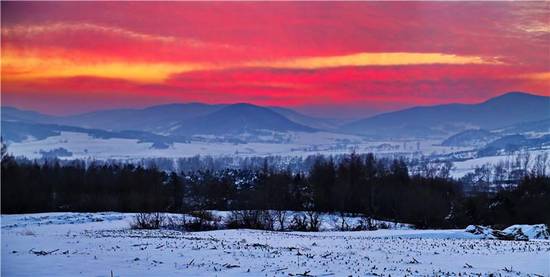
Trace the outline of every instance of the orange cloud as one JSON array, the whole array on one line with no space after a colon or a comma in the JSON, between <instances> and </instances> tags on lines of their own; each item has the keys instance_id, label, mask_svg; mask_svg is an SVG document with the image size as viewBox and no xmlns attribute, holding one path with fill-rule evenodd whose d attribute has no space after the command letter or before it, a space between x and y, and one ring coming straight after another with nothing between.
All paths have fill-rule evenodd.
<instances>
[{"instance_id":1,"label":"orange cloud","mask_svg":"<svg viewBox=\"0 0 550 277\"><path fill-rule=\"evenodd\" d=\"M2 58L2 79L5 81L30 81L39 79L60 78L68 78L82 76L116 79L120 79L140 83L161 83L169 76L176 73L181 73L203 69L200 65L189 64L153 63L149 63L125 61L109 61L87 62L80 62L70 59L66 59L57 57L17 56L4 55Z\"/></svg>"},{"instance_id":2,"label":"orange cloud","mask_svg":"<svg viewBox=\"0 0 550 277\"><path fill-rule=\"evenodd\" d=\"M545 81L550 82L550 71L546 72L541 72L522 74L518 75L519 78L524 79L528 79L536 81Z\"/></svg>"},{"instance_id":3,"label":"orange cloud","mask_svg":"<svg viewBox=\"0 0 550 277\"><path fill-rule=\"evenodd\" d=\"M358 53L347 55L336 56L299 58L282 61L278 61L270 63L250 63L251 66L261 66L277 68L308 69L314 69L340 67L353 66L379 66L402 65L444 64L500 64L496 59L491 59L475 56L466 56L437 53L427 53L392 52L388 53Z\"/></svg>"},{"instance_id":4,"label":"orange cloud","mask_svg":"<svg viewBox=\"0 0 550 277\"><path fill-rule=\"evenodd\" d=\"M348 55L316 57L302 57L291 59L268 61L254 61L219 64L207 63L157 62L136 62L128 60L80 60L76 57L67 57L8 50L3 51L2 59L3 79L9 81L29 81L37 79L86 76L94 77L120 79L140 83L161 83L168 79L171 75L194 71L217 70L232 68L247 68L252 67L298 69L317 69L343 67L406 65L443 64L496 64L500 62L487 60L481 57L452 55L437 53L359 53Z\"/></svg>"}]
</instances>

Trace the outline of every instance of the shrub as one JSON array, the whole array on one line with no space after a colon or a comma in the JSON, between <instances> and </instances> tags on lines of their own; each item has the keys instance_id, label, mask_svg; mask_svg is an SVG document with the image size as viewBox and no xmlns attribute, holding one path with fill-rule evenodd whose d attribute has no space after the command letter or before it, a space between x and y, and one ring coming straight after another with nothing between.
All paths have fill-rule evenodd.
<instances>
[{"instance_id":1,"label":"shrub","mask_svg":"<svg viewBox=\"0 0 550 277\"><path fill-rule=\"evenodd\" d=\"M320 225L321 225L321 221L319 212L311 211L307 211L306 214L308 218L308 231L319 231Z\"/></svg>"},{"instance_id":2,"label":"shrub","mask_svg":"<svg viewBox=\"0 0 550 277\"><path fill-rule=\"evenodd\" d=\"M366 216L362 216L358 223L353 229L355 231L375 230L377 230L377 228L375 224L373 222L371 217Z\"/></svg>"},{"instance_id":3,"label":"shrub","mask_svg":"<svg viewBox=\"0 0 550 277\"><path fill-rule=\"evenodd\" d=\"M198 219L200 219L204 221L215 221L216 219L212 212L204 210L195 210L197 211L193 211L189 212L189 215Z\"/></svg>"},{"instance_id":4,"label":"shrub","mask_svg":"<svg viewBox=\"0 0 550 277\"><path fill-rule=\"evenodd\" d=\"M134 229L158 229L163 226L165 221L165 217L163 214L159 213L139 213L134 216L134 220L131 224L131 228Z\"/></svg>"},{"instance_id":5,"label":"shrub","mask_svg":"<svg viewBox=\"0 0 550 277\"><path fill-rule=\"evenodd\" d=\"M211 212L203 210L195 211L190 212L191 218L188 220L184 214L182 222L183 220L182 226L184 230L189 231L204 231L220 229L219 228L220 219L215 217Z\"/></svg>"},{"instance_id":6,"label":"shrub","mask_svg":"<svg viewBox=\"0 0 550 277\"><path fill-rule=\"evenodd\" d=\"M306 215L300 214L295 214L292 219L290 224L289 229L295 231L308 231L307 225L308 227Z\"/></svg>"},{"instance_id":7,"label":"shrub","mask_svg":"<svg viewBox=\"0 0 550 277\"><path fill-rule=\"evenodd\" d=\"M275 218L268 211L254 210L244 210L242 211L232 211L228 219L227 224L227 228L233 229L246 228L251 229L270 230L274 229Z\"/></svg>"},{"instance_id":8,"label":"shrub","mask_svg":"<svg viewBox=\"0 0 550 277\"><path fill-rule=\"evenodd\" d=\"M280 231L284 231L287 219L286 220L287 215L287 211L281 210L277 210L272 212L272 218L274 218L277 223L279 228L278 230Z\"/></svg>"},{"instance_id":9,"label":"shrub","mask_svg":"<svg viewBox=\"0 0 550 277\"><path fill-rule=\"evenodd\" d=\"M347 231L351 230L351 228L346 219L346 216L347 214L343 212L340 212L338 217L333 218L333 222L335 226L336 230L341 231Z\"/></svg>"},{"instance_id":10,"label":"shrub","mask_svg":"<svg viewBox=\"0 0 550 277\"><path fill-rule=\"evenodd\" d=\"M391 227L388 223L382 222L378 224L377 224L376 228L381 229L390 229Z\"/></svg>"},{"instance_id":11,"label":"shrub","mask_svg":"<svg viewBox=\"0 0 550 277\"><path fill-rule=\"evenodd\" d=\"M321 224L320 213L313 211L308 211L304 213L298 213L294 215L290 225L288 229L295 231L301 231L314 232L319 231Z\"/></svg>"}]
</instances>

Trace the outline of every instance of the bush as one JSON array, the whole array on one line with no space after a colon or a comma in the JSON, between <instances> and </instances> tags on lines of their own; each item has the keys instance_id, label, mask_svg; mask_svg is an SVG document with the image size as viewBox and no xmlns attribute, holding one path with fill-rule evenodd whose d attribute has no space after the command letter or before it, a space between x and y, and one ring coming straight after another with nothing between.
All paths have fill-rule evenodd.
<instances>
[{"instance_id":1,"label":"bush","mask_svg":"<svg viewBox=\"0 0 550 277\"><path fill-rule=\"evenodd\" d=\"M390 229L391 227L388 223L382 222L378 224L377 224L376 228L379 229Z\"/></svg>"},{"instance_id":2,"label":"bush","mask_svg":"<svg viewBox=\"0 0 550 277\"><path fill-rule=\"evenodd\" d=\"M289 229L293 231L307 231L307 225L308 227L306 215L300 214L295 214L292 219L290 224Z\"/></svg>"},{"instance_id":3,"label":"bush","mask_svg":"<svg viewBox=\"0 0 550 277\"><path fill-rule=\"evenodd\" d=\"M219 228L220 219L215 217L211 212L202 210L197 211L193 211L189 213L192 218L188 220L184 214L182 222L183 220L182 226L184 230L189 231L204 231L220 229Z\"/></svg>"},{"instance_id":4,"label":"bush","mask_svg":"<svg viewBox=\"0 0 550 277\"><path fill-rule=\"evenodd\" d=\"M163 214L159 213L139 213L134 216L134 220L131 224L131 228L134 229L158 229L163 226L165 221L165 217Z\"/></svg>"},{"instance_id":5,"label":"bush","mask_svg":"<svg viewBox=\"0 0 550 277\"><path fill-rule=\"evenodd\" d=\"M336 230L341 231L349 231L352 229L346 220L347 213L341 212L337 214L340 216L333 218L333 222Z\"/></svg>"},{"instance_id":6,"label":"bush","mask_svg":"<svg viewBox=\"0 0 550 277\"><path fill-rule=\"evenodd\" d=\"M309 211L305 213L308 217L308 231L319 231L319 230L321 223L320 216L319 212L311 211Z\"/></svg>"},{"instance_id":7,"label":"bush","mask_svg":"<svg viewBox=\"0 0 550 277\"><path fill-rule=\"evenodd\" d=\"M249 229L272 230L274 229L275 218L268 211L254 210L244 210L242 211L232 211L228 219L227 224L227 228L232 229L248 228Z\"/></svg>"},{"instance_id":8,"label":"bush","mask_svg":"<svg viewBox=\"0 0 550 277\"><path fill-rule=\"evenodd\" d=\"M287 211L281 210L277 210L270 213L272 214L272 218L274 218L278 225L279 231L284 231L285 229L287 218L286 220L287 215Z\"/></svg>"},{"instance_id":9,"label":"bush","mask_svg":"<svg viewBox=\"0 0 550 277\"><path fill-rule=\"evenodd\" d=\"M295 214L288 229L295 231L303 231L314 232L319 231L320 225L321 225L320 214L317 212L309 211L304 214L304 213Z\"/></svg>"},{"instance_id":10,"label":"bush","mask_svg":"<svg viewBox=\"0 0 550 277\"><path fill-rule=\"evenodd\" d=\"M366 216L362 216L358 223L353 229L355 231L367 231L376 230L378 229L376 225L373 222L371 217Z\"/></svg>"},{"instance_id":11,"label":"bush","mask_svg":"<svg viewBox=\"0 0 550 277\"><path fill-rule=\"evenodd\" d=\"M189 215L198 219L205 221L213 221L217 220L213 214L212 212L204 210L195 210L197 211L193 211L189 212Z\"/></svg>"}]
</instances>

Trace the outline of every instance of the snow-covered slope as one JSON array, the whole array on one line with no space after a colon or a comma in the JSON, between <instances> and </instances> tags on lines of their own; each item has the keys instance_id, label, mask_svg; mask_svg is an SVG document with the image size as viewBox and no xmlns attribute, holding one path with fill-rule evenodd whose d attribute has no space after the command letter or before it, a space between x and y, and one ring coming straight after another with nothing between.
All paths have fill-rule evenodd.
<instances>
[{"instance_id":1,"label":"snow-covered slope","mask_svg":"<svg viewBox=\"0 0 550 277\"><path fill-rule=\"evenodd\" d=\"M220 276L330 276L375 276L379 275L406 276L459 276L490 276L548 276L550 272L548 265L550 242L541 240L527 241L483 241L461 230L382 230L374 231L303 233L297 232L271 232L251 230L226 230L192 233L168 230L129 230L132 214L106 213L87 214L79 213L50 213L46 214L2 215L1 276Z\"/></svg>"}]
</instances>

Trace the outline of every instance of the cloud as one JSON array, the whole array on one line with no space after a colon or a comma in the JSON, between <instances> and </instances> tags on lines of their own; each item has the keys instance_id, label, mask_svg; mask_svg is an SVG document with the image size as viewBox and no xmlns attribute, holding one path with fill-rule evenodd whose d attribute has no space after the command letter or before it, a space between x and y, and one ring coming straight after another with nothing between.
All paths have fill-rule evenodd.
<instances>
[{"instance_id":1,"label":"cloud","mask_svg":"<svg viewBox=\"0 0 550 277\"><path fill-rule=\"evenodd\" d=\"M100 59L96 61L80 61L73 56L72 58L44 55L29 54L25 52L5 50L3 54L2 67L5 71L1 75L9 81L31 81L35 79L84 76L121 79L142 83L157 83L165 81L172 75L188 72L209 70L214 71L232 68L252 68L257 67L287 69L320 69L340 67L382 66L399 65L448 64L499 64L499 62L489 60L479 57L451 55L436 53L361 53L338 56L306 57L287 60L230 62L213 64L215 63L145 62L125 60L117 61L104 61Z\"/></svg>"},{"instance_id":2,"label":"cloud","mask_svg":"<svg viewBox=\"0 0 550 277\"><path fill-rule=\"evenodd\" d=\"M443 64L500 64L495 58L491 59L475 56L468 56L454 55L439 53L419 53L397 52L390 52L388 53L356 53L347 55L333 56L313 57L297 58L288 60L269 62L252 62L247 64L250 66L256 66L278 68L305 69L331 68L336 67L359 66L378 66L401 65Z\"/></svg>"},{"instance_id":3,"label":"cloud","mask_svg":"<svg viewBox=\"0 0 550 277\"><path fill-rule=\"evenodd\" d=\"M453 101L471 102L512 90L521 90L549 95L549 37L547 26L548 12L547 3L489 2L340 2L336 3L254 2L137 2L132 4L113 2L2 2L2 95L10 95L7 101L25 100L27 104L40 99L42 105L50 99L52 107L64 108L58 102L83 107L78 99L97 94L97 104L114 105L110 99L123 94L128 103L151 104L166 101L234 102L250 102L261 104L316 106L341 105L392 107ZM51 98L35 96L40 94L50 93ZM61 101L64 95L71 100Z\"/></svg>"},{"instance_id":4,"label":"cloud","mask_svg":"<svg viewBox=\"0 0 550 277\"><path fill-rule=\"evenodd\" d=\"M5 51L2 56L2 79L6 82L11 82L15 81L24 82L31 82L35 80L54 78L68 78L82 76L113 79L119 79L131 81L138 83L158 83L163 81L172 74L186 72L201 69L201 65L177 63L150 63L126 61L80 61L74 57L70 58L56 56L52 57L37 55L18 54Z\"/></svg>"},{"instance_id":5,"label":"cloud","mask_svg":"<svg viewBox=\"0 0 550 277\"><path fill-rule=\"evenodd\" d=\"M53 23L41 25L18 25L2 28L2 36L5 36L6 38L18 36L25 36L25 37L41 35L51 35L59 32L63 33L70 32L93 32L108 33L132 39L163 42L175 42L178 38L171 36L167 36L155 35L137 32L122 28L116 27L106 26L90 23L69 23L59 22L57 23Z\"/></svg>"},{"instance_id":6,"label":"cloud","mask_svg":"<svg viewBox=\"0 0 550 277\"><path fill-rule=\"evenodd\" d=\"M517 75L518 78L531 80L540 81L550 82L550 71L546 71L548 72L540 72L521 74Z\"/></svg>"}]
</instances>

